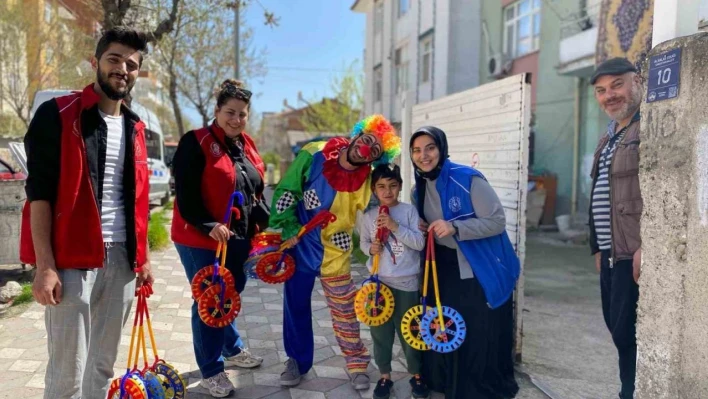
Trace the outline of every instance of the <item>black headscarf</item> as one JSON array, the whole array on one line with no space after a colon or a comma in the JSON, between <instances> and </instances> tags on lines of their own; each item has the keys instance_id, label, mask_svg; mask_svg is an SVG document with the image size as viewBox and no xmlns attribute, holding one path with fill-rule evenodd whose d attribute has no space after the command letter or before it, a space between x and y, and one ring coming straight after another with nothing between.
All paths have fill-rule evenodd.
<instances>
[{"instance_id":1,"label":"black headscarf","mask_svg":"<svg viewBox=\"0 0 708 399\"><path fill-rule=\"evenodd\" d=\"M425 172L421 170L414 164L417 200L416 204L420 218L425 220L424 211L424 205L426 185L426 180L434 180L438 178L445 160L449 159L448 145L445 133L439 128L431 126L425 126L418 129L411 137L409 145L409 151L412 160L412 149L415 139L423 135L427 135L431 137L435 143L440 153L438 164L430 172Z\"/></svg>"}]
</instances>

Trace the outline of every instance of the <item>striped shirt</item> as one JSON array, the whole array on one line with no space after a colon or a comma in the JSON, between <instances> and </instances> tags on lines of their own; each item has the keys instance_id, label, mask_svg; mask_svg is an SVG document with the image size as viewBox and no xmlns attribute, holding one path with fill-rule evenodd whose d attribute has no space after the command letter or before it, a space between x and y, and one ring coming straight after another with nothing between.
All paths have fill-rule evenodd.
<instances>
[{"instance_id":1,"label":"striped shirt","mask_svg":"<svg viewBox=\"0 0 708 399\"><path fill-rule=\"evenodd\" d=\"M592 212L598 246L600 250L611 250L611 231L610 208L610 194L609 173L611 164L617 145L623 138L628 127L624 127L619 133L612 135L610 139L602 150L598 163L598 176L592 194Z\"/></svg>"}]
</instances>

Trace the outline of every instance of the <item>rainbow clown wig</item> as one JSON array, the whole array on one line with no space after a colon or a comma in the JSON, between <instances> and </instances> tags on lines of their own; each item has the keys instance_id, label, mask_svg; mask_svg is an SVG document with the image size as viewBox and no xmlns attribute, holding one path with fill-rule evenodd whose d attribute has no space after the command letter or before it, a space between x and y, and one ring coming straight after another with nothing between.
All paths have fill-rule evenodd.
<instances>
[{"instance_id":1,"label":"rainbow clown wig","mask_svg":"<svg viewBox=\"0 0 708 399\"><path fill-rule=\"evenodd\" d=\"M394 128L382 115L376 114L367 117L356 124L351 133L350 137L354 138L362 134L370 134L374 135L380 139L383 147L383 155L377 160L372 163L374 167L380 165L393 163L394 159L401 153L401 140Z\"/></svg>"}]
</instances>

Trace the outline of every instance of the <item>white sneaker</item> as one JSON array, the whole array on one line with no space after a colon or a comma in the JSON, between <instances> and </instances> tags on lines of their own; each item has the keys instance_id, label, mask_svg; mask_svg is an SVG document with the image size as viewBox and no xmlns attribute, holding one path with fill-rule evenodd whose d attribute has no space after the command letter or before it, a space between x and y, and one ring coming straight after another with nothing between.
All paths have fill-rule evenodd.
<instances>
[{"instance_id":1,"label":"white sneaker","mask_svg":"<svg viewBox=\"0 0 708 399\"><path fill-rule=\"evenodd\" d=\"M228 396L235 388L225 372L223 372L210 378L204 379L200 382L200 386L207 389L212 397L222 398Z\"/></svg>"},{"instance_id":2,"label":"white sneaker","mask_svg":"<svg viewBox=\"0 0 708 399\"><path fill-rule=\"evenodd\" d=\"M246 349L241 349L240 353L234 356L225 358L225 366L235 366L243 368L254 368L259 366L263 363L263 358L257 356L252 354Z\"/></svg>"}]
</instances>

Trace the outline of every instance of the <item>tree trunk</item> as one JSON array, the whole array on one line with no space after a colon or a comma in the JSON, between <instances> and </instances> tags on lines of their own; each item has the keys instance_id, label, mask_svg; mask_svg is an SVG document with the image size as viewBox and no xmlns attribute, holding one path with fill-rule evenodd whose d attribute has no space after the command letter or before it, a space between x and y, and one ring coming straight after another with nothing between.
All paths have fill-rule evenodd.
<instances>
[{"instance_id":1,"label":"tree trunk","mask_svg":"<svg viewBox=\"0 0 708 399\"><path fill-rule=\"evenodd\" d=\"M176 123L177 124L179 137L181 137L186 133L184 128L180 105L178 99L176 79L174 72L172 68L170 68L169 73L170 77L169 88L169 97L171 102Z\"/></svg>"}]
</instances>

